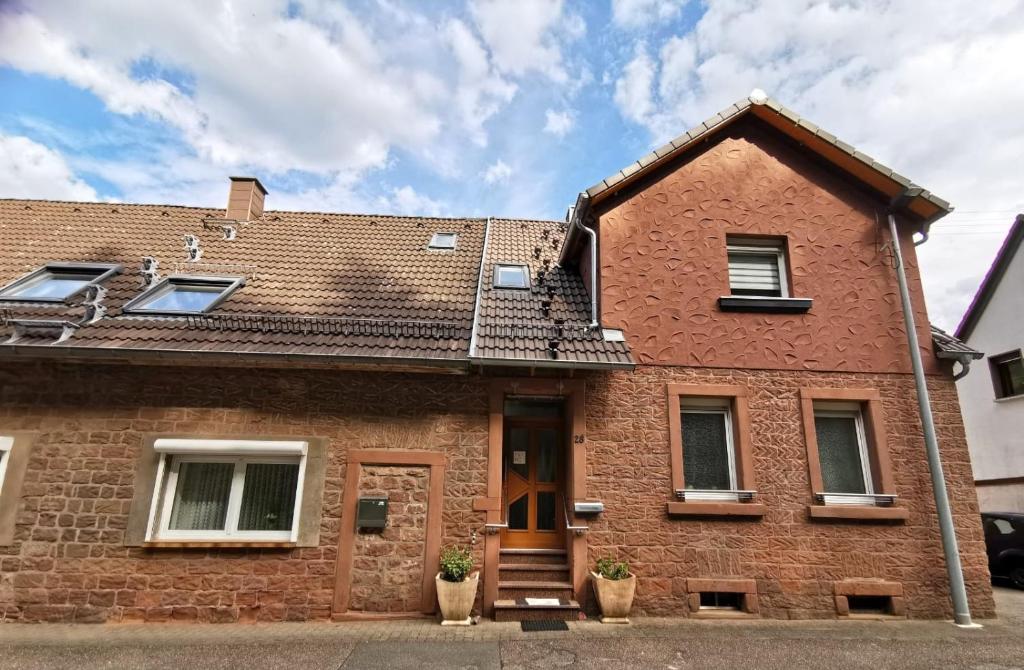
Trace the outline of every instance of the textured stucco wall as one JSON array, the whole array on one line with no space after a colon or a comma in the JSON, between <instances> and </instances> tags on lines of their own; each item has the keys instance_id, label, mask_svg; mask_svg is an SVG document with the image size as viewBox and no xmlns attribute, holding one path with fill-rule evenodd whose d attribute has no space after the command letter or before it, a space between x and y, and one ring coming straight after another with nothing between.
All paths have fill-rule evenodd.
<instances>
[{"instance_id":1,"label":"textured stucco wall","mask_svg":"<svg viewBox=\"0 0 1024 670\"><path fill-rule=\"evenodd\" d=\"M624 329L638 362L649 364L877 372L904 372L910 369L896 278L887 253L879 250L885 241L875 215L884 223L885 205L757 123L741 122L668 169L599 206L601 313L605 327ZM786 315L722 313L716 299L729 294L726 234L787 236L792 296L814 299L808 314ZM909 229L903 247L925 361L935 371L928 325Z\"/></svg>"}]
</instances>

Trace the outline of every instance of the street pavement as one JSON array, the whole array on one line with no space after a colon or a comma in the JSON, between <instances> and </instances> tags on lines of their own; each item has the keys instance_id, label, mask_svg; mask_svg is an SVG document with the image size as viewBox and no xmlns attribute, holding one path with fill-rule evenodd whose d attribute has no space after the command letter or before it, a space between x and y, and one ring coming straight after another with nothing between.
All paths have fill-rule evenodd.
<instances>
[{"instance_id":1,"label":"street pavement","mask_svg":"<svg viewBox=\"0 0 1024 670\"><path fill-rule=\"evenodd\" d=\"M427 670L448 668L467 670L558 668L585 669L660 668L667 670L759 668L789 670L803 668L925 669L1024 670L1024 591L995 588L999 619L984 621L982 629L964 630L944 621L716 621L676 619L636 619L631 626L604 626L595 622L572 622L569 632L523 633L516 624L486 622L464 629L443 628L432 621L361 623L43 625L0 624L0 670L71 669L243 669L282 668L302 670L336 669Z\"/></svg>"}]
</instances>

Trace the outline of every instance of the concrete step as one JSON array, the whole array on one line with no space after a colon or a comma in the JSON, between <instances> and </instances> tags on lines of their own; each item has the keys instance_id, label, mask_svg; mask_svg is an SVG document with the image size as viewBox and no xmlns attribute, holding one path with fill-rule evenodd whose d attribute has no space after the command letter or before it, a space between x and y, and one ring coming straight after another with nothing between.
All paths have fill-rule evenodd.
<instances>
[{"instance_id":1,"label":"concrete step","mask_svg":"<svg viewBox=\"0 0 1024 670\"><path fill-rule=\"evenodd\" d=\"M561 549L500 549L500 564L514 563L521 564L546 564L565 565L567 562L566 551Z\"/></svg>"},{"instance_id":2,"label":"concrete step","mask_svg":"<svg viewBox=\"0 0 1024 670\"><path fill-rule=\"evenodd\" d=\"M530 605L523 599L504 599L496 600L494 604L494 616L496 621L558 620L568 621L578 619L580 606L575 600L562 598L557 605Z\"/></svg>"},{"instance_id":3,"label":"concrete step","mask_svg":"<svg viewBox=\"0 0 1024 670\"><path fill-rule=\"evenodd\" d=\"M498 598L509 600L518 600L528 597L569 599L573 594L573 585L566 581L528 581L499 581Z\"/></svg>"},{"instance_id":4,"label":"concrete step","mask_svg":"<svg viewBox=\"0 0 1024 670\"><path fill-rule=\"evenodd\" d=\"M504 563L499 565L499 579L503 581L568 581L569 575L569 566L565 564L558 564Z\"/></svg>"}]
</instances>

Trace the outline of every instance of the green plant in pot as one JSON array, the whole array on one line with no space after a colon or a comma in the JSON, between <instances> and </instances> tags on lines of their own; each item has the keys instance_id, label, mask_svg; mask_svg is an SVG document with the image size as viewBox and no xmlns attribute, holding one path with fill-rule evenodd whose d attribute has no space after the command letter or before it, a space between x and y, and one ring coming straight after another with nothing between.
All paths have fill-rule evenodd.
<instances>
[{"instance_id":1,"label":"green plant in pot","mask_svg":"<svg viewBox=\"0 0 1024 670\"><path fill-rule=\"evenodd\" d=\"M479 576L479 572L472 572L473 561L470 549L453 545L443 548L440 555L440 570L436 577L437 596L442 615L442 625L468 625L472 622L470 616L475 600Z\"/></svg>"},{"instance_id":2,"label":"green plant in pot","mask_svg":"<svg viewBox=\"0 0 1024 670\"><path fill-rule=\"evenodd\" d=\"M630 573L628 563L605 556L596 562L596 571L591 573L593 586L600 610L602 623L629 623L628 617L635 593L636 583L636 576Z\"/></svg>"}]
</instances>

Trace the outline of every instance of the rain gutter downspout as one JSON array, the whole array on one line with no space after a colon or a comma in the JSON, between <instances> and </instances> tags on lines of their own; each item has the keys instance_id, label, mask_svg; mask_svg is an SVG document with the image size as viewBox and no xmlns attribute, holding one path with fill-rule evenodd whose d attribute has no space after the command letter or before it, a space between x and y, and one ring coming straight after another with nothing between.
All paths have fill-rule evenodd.
<instances>
[{"instance_id":1,"label":"rain gutter downspout","mask_svg":"<svg viewBox=\"0 0 1024 670\"><path fill-rule=\"evenodd\" d=\"M472 323L471 338L468 353L469 362L471 363L476 354L482 295L490 230L491 226L491 217L489 216L485 223L485 231L480 260L480 268L478 278L478 284L473 316Z\"/></svg>"},{"instance_id":2,"label":"rain gutter downspout","mask_svg":"<svg viewBox=\"0 0 1024 670\"><path fill-rule=\"evenodd\" d=\"M582 223L581 219L589 208L589 198L582 192L573 210L570 222L569 234L574 225L587 234L590 240L591 264L590 298L591 306L591 322L588 326L588 330L596 330L601 326L598 315L597 284L597 270L598 266L597 245L597 237L594 231Z\"/></svg>"},{"instance_id":3,"label":"rain gutter downspout","mask_svg":"<svg viewBox=\"0 0 1024 670\"><path fill-rule=\"evenodd\" d=\"M972 623L967 597L953 519L941 461L919 345L915 322L903 261L894 210L906 196L906 191L894 199L888 215L888 223L905 324L928 460L946 564L952 603L954 611L954 623L961 627L981 627Z\"/></svg>"}]
</instances>

